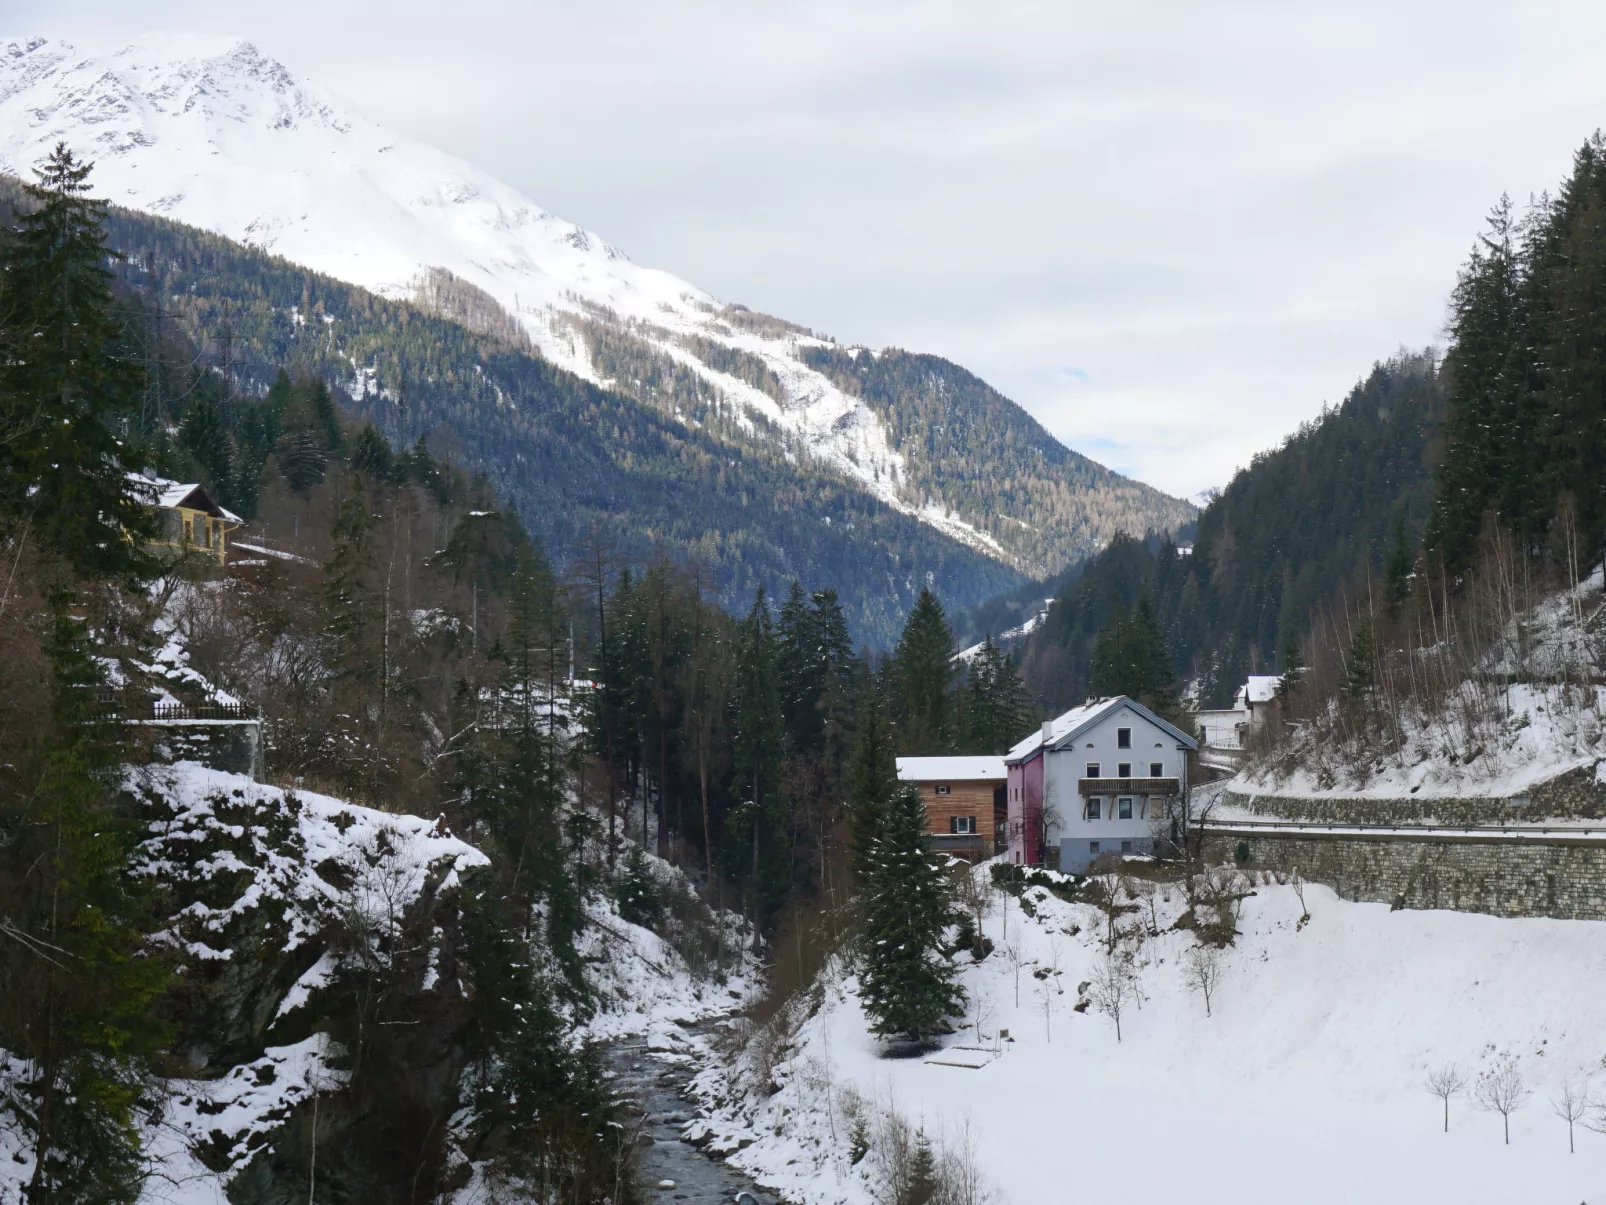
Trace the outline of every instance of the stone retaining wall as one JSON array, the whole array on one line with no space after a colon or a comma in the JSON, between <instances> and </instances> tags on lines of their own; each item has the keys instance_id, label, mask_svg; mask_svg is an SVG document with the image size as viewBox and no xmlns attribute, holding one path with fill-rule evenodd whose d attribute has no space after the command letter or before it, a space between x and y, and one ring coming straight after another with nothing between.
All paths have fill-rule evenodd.
<instances>
[{"instance_id":1,"label":"stone retaining wall","mask_svg":"<svg viewBox=\"0 0 1606 1205\"><path fill-rule=\"evenodd\" d=\"M1328 886L1345 899L1384 902L1408 908L1472 911L1507 917L1551 917L1567 919L1606 919L1606 846L1524 839L1496 840L1417 836L1394 838L1348 835L1270 834L1207 829L1204 845L1206 860L1233 862L1247 845L1247 869L1298 870L1306 880Z\"/></svg>"}]
</instances>

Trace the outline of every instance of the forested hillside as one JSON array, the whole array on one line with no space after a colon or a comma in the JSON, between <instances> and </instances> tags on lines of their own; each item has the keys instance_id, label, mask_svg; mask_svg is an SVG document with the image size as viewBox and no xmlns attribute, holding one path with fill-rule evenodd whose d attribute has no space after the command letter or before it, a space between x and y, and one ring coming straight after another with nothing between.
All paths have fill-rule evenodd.
<instances>
[{"instance_id":1,"label":"forested hillside","mask_svg":"<svg viewBox=\"0 0 1606 1205\"><path fill-rule=\"evenodd\" d=\"M484 476L564 567L598 545L624 560L643 561L655 553L705 564L711 591L733 609L743 608L758 585L777 595L791 579L837 588L854 640L890 645L909 606L928 583L954 607L976 602L1022 580L1018 572L863 493L840 478L758 443L734 444L616 392L597 388L531 354L525 347L375 296L211 235L144 215L112 209L107 218L108 242L127 257L116 267L151 303L141 344L155 350L157 327L173 323L196 342L204 361L224 367L241 394L265 393L281 365L330 379L395 443L409 447L424 435L440 455ZM173 369L150 358L153 380Z\"/></svg>"},{"instance_id":2,"label":"forested hillside","mask_svg":"<svg viewBox=\"0 0 1606 1205\"><path fill-rule=\"evenodd\" d=\"M1065 447L1019 407L965 369L939 357L895 349L807 347L801 357L852 396L862 398L882 417L908 461L908 485L917 497L940 498L980 525L1038 578L1054 576L1121 533L1140 536L1149 530L1175 532L1197 513L1192 505L1120 476Z\"/></svg>"},{"instance_id":3,"label":"forested hillside","mask_svg":"<svg viewBox=\"0 0 1606 1205\"><path fill-rule=\"evenodd\" d=\"M1024 671L1035 694L1049 707L1081 700L1089 688L1096 636L1112 622L1149 599L1177 675L1192 679L1199 705L1225 705L1248 672L1274 672L1289 642L1304 639L1313 607L1330 601L1339 586L1371 574L1381 587L1389 557L1409 559L1428 518L1443 405L1443 385L1431 351L1399 355L1374 367L1341 404L1301 428L1280 447L1257 456L1200 515L1192 555L1183 555L1168 539L1119 539L1084 566L1076 580L1058 597L1025 651Z\"/></svg>"}]
</instances>

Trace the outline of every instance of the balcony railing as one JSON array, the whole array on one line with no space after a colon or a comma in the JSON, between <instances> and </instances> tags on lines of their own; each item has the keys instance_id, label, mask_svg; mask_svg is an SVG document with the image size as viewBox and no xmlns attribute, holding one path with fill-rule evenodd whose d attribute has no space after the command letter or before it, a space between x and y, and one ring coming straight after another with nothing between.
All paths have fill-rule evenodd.
<instances>
[{"instance_id":1,"label":"balcony railing","mask_svg":"<svg viewBox=\"0 0 1606 1205\"><path fill-rule=\"evenodd\" d=\"M1175 777L1149 778L1101 778L1082 778L1078 780L1078 793L1084 796L1139 795L1146 796L1180 795L1180 779Z\"/></svg>"},{"instance_id":2,"label":"balcony railing","mask_svg":"<svg viewBox=\"0 0 1606 1205\"><path fill-rule=\"evenodd\" d=\"M154 702L146 708L147 715L142 716L132 709L128 718L146 718L163 721L206 720L254 720L258 718L257 712L246 704L232 703L187 704L172 702Z\"/></svg>"}]
</instances>

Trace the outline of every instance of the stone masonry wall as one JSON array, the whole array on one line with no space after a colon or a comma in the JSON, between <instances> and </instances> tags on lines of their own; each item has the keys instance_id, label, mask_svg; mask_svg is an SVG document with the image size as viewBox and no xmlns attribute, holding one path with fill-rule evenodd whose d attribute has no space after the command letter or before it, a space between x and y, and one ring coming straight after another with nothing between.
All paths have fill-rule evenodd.
<instances>
[{"instance_id":1,"label":"stone masonry wall","mask_svg":"<svg viewBox=\"0 0 1606 1205\"><path fill-rule=\"evenodd\" d=\"M1567 919L1606 919L1606 844L1570 844L1517 839L1503 841L1416 837L1406 839L1268 834L1220 830L1207 831L1204 850L1207 860L1232 862L1247 844L1248 869L1297 870L1308 881L1329 886L1344 899L1386 902L1408 908L1471 911L1507 917L1551 917Z\"/></svg>"}]
</instances>

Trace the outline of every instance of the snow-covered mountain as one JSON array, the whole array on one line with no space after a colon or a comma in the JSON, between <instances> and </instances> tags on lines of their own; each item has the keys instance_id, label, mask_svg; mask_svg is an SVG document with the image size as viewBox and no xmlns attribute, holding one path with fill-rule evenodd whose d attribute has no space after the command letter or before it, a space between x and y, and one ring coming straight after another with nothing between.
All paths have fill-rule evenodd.
<instances>
[{"instance_id":1,"label":"snow-covered mountain","mask_svg":"<svg viewBox=\"0 0 1606 1205\"><path fill-rule=\"evenodd\" d=\"M467 294L506 326L510 315L543 357L585 378L641 395L633 374L598 366L598 328L618 345L674 360L722 400L737 425L756 438L783 440L789 454L807 455L894 507L1016 568L1036 573L1059 566L1011 545L1014 525L954 490L933 489L933 472L911 473L920 441L898 437L886 414L803 359L836 344L801 327L726 304L670 273L640 266L595 234L558 218L484 171L393 131L328 97L244 40L164 33L147 35L106 56L83 55L66 43L34 37L0 44L0 171L23 177L59 141L95 163L95 190L114 202L213 231L385 296L429 305L440 281L468 282ZM1122 494L1122 526L1168 527L1189 517L1191 507L1071 456L1081 478L1094 469ZM1089 528L1055 563L1092 550L1115 532ZM643 399L674 409L673 399Z\"/></svg>"}]
</instances>

